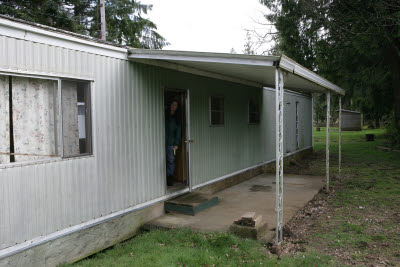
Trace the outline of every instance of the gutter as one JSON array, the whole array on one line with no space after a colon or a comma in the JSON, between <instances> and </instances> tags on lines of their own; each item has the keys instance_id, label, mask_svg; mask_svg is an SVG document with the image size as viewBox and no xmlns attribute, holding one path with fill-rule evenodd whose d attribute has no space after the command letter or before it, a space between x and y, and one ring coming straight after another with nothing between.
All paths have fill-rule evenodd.
<instances>
[{"instance_id":1,"label":"gutter","mask_svg":"<svg viewBox=\"0 0 400 267\"><path fill-rule=\"evenodd\" d=\"M302 66L295 61L284 55L282 55L280 59L279 67L282 69L308 80L325 88L336 93L344 96L345 94L345 90L325 79L314 72Z\"/></svg>"}]
</instances>

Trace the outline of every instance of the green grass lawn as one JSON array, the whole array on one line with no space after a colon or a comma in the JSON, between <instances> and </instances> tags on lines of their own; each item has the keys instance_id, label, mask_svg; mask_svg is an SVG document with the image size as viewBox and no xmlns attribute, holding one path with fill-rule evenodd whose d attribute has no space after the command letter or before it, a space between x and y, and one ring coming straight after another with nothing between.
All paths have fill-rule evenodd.
<instances>
[{"instance_id":1,"label":"green grass lawn","mask_svg":"<svg viewBox=\"0 0 400 267\"><path fill-rule=\"evenodd\" d=\"M317 219L307 238L310 247L335 256L334 251L352 263L361 264L386 264L400 266L400 153L376 150L375 146L385 146L384 129L366 130L360 132L343 132L342 157L342 178L332 181L334 193L328 201L329 208L325 215ZM331 164L333 175L338 175L337 161L338 141L338 132L331 132L331 144L330 148L333 159ZM325 149L324 142L326 136L323 128L320 132L315 132L315 150L317 151ZM375 142L365 142L365 133L375 134ZM325 164L321 159L320 165Z\"/></svg>"},{"instance_id":2,"label":"green grass lawn","mask_svg":"<svg viewBox=\"0 0 400 267\"><path fill-rule=\"evenodd\" d=\"M229 234L221 233L210 233L206 234L193 232L189 230L172 230L168 231L156 230L148 233L144 233L132 239L117 245L111 249L98 253L91 257L75 264L75 266L267 266L283 265L286 266L313 266L313 264L324 265L333 265L330 256L322 256L316 253L300 254L286 257L279 261L277 257L270 254L268 249L257 241L240 239Z\"/></svg>"},{"instance_id":3,"label":"green grass lawn","mask_svg":"<svg viewBox=\"0 0 400 267\"><path fill-rule=\"evenodd\" d=\"M286 254L280 258L271 254L265 244L256 241L241 239L225 233L199 233L188 230L153 231L141 234L129 240L74 264L75 266L244 266L334 266L345 264L383 264L400 265L400 153L375 150L375 146L384 144L384 130L370 130L361 132L343 132L342 161L342 176L338 177L337 158L338 146L338 132L331 132L331 155L332 193L326 196L324 212L317 216L312 216L307 222L300 218L297 224L310 224L304 234L300 236L305 251ZM325 133L323 127L320 132L315 132L315 152L305 169L315 175L323 175L325 171L325 159L323 151L325 147ZM375 142L366 142L364 138L365 133L374 133L377 137Z\"/></svg>"}]
</instances>

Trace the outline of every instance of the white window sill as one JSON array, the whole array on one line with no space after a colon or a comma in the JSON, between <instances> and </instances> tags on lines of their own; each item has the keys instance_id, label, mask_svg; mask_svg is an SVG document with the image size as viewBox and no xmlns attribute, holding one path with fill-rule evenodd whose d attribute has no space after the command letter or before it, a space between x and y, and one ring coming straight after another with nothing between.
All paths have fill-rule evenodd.
<instances>
[{"instance_id":1,"label":"white window sill","mask_svg":"<svg viewBox=\"0 0 400 267\"><path fill-rule=\"evenodd\" d=\"M94 155L92 154L90 155L85 155L73 157L63 158L59 157L55 158L50 158L46 159L29 161L19 162L9 163L0 165L0 169L5 169L19 167L34 165L41 164L51 163L56 162L60 162L70 160L76 160L90 158L94 158Z\"/></svg>"}]
</instances>

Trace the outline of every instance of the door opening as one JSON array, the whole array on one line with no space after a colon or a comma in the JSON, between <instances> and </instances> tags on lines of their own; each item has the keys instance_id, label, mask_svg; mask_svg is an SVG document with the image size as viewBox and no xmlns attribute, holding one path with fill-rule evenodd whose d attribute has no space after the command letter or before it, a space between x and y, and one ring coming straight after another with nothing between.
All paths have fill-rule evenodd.
<instances>
[{"instance_id":1,"label":"door opening","mask_svg":"<svg viewBox=\"0 0 400 267\"><path fill-rule=\"evenodd\" d=\"M187 90L165 89L164 94L165 127L166 157L166 173L167 193L174 192L185 188L189 186L189 172L188 161L189 163L188 135L189 131L188 126L188 105Z\"/></svg>"}]
</instances>

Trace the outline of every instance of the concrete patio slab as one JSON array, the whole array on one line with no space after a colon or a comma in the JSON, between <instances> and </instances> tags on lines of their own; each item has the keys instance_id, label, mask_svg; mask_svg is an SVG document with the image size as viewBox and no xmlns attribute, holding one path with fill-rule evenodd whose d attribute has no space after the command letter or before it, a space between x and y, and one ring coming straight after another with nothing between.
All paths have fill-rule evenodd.
<instances>
[{"instance_id":1,"label":"concrete patio slab","mask_svg":"<svg viewBox=\"0 0 400 267\"><path fill-rule=\"evenodd\" d=\"M218 205L202 211L193 216L175 213L168 213L147 223L146 228L190 228L194 230L209 232L212 231L228 231L231 224L238 219L246 212L252 211L263 216L263 218L268 224L268 230L265 239L271 239L274 233L273 230L276 224L275 197L275 174L262 174L251 179L221 191L211 196L218 196L220 202ZM284 205L284 224L293 217L295 213L314 197L325 184L325 177L319 176L310 176L285 174L284 179L284 197L283 201Z\"/></svg>"}]
</instances>

